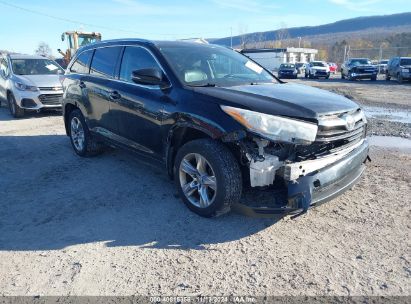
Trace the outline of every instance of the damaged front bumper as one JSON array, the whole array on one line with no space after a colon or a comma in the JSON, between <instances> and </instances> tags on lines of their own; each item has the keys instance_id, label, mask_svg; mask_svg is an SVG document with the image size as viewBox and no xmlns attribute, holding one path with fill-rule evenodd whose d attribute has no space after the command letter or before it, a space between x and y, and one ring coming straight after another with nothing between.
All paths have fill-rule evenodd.
<instances>
[{"instance_id":1,"label":"damaged front bumper","mask_svg":"<svg viewBox=\"0 0 411 304\"><path fill-rule=\"evenodd\" d=\"M365 169L365 163L368 158L369 146L367 139L364 139L355 145L332 155L313 160L306 161L289 164L284 165L283 177L286 182L286 193L284 201L277 207L249 207L248 205L240 203L233 207L233 209L250 216L264 216L276 214L289 214L304 213L311 207L329 201L352 187L359 179Z\"/></svg>"}]
</instances>

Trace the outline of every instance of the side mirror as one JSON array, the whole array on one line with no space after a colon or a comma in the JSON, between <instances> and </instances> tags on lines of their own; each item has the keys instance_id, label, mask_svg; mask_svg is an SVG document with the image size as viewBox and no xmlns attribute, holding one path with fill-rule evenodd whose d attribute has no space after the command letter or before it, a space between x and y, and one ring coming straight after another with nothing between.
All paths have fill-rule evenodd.
<instances>
[{"instance_id":1,"label":"side mirror","mask_svg":"<svg viewBox=\"0 0 411 304\"><path fill-rule=\"evenodd\" d=\"M166 83L163 78L164 78L163 72L159 69L155 68L147 68L149 69L144 69L136 70L132 72L132 81L138 84L147 85L165 85Z\"/></svg>"}]
</instances>

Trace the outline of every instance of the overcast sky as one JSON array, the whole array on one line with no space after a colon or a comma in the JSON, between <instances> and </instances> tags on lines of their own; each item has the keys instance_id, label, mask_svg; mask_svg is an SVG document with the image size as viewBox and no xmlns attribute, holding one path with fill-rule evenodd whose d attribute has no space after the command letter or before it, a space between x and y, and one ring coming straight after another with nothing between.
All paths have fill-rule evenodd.
<instances>
[{"instance_id":1,"label":"overcast sky","mask_svg":"<svg viewBox=\"0 0 411 304\"><path fill-rule=\"evenodd\" d=\"M196 37L212 38L229 36L232 30L234 36L244 32L266 31L276 29L285 25L289 27L311 25L318 25L360 16L381 15L411 11L411 0L289 0L273 1L253 0L206 0L200 1L178 0L98 0L39 0L35 1L25 0L0 0L0 49L7 49L12 51L32 54L40 41L48 43L53 50L54 55L57 55L57 48L65 49L65 45L60 39L61 33L68 30L100 31L105 39L132 37L169 40L174 39Z\"/></svg>"}]
</instances>

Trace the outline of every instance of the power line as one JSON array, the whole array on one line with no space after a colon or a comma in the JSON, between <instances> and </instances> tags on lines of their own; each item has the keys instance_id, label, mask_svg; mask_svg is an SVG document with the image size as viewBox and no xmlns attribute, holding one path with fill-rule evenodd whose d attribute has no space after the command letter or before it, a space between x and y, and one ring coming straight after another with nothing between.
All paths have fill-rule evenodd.
<instances>
[{"instance_id":1,"label":"power line","mask_svg":"<svg viewBox=\"0 0 411 304\"><path fill-rule=\"evenodd\" d=\"M146 32L144 33L117 28L113 28L102 25L100 25L89 23L83 22L76 20L66 18L52 15L23 7L14 4L1 0L0 0L0 4L31 13L43 16L57 20L66 22L71 23L82 26L82 25L94 28L98 28L105 29L110 31L114 31L140 35L145 35L148 33ZM155 35L166 36L172 36L176 37L177 36L174 32L174 34L157 34ZM200 34L198 33L188 33L186 34L181 36L190 36Z\"/></svg>"}]
</instances>

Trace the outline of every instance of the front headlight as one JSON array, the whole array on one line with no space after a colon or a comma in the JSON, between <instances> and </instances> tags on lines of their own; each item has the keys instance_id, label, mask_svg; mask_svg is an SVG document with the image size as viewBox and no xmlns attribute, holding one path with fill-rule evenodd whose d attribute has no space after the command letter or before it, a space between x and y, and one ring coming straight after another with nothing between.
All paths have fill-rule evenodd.
<instances>
[{"instance_id":1,"label":"front headlight","mask_svg":"<svg viewBox=\"0 0 411 304\"><path fill-rule=\"evenodd\" d=\"M314 141L316 137L318 128L317 124L281 117L247 110L228 106L221 106L222 110L228 114L241 124L245 126L248 130L256 133L266 138L274 141L287 142L297 144L308 144Z\"/></svg>"},{"instance_id":2,"label":"front headlight","mask_svg":"<svg viewBox=\"0 0 411 304\"><path fill-rule=\"evenodd\" d=\"M36 86L32 86L24 84L20 82L16 82L15 85L17 89L24 91L32 91L34 92L39 90Z\"/></svg>"}]
</instances>

